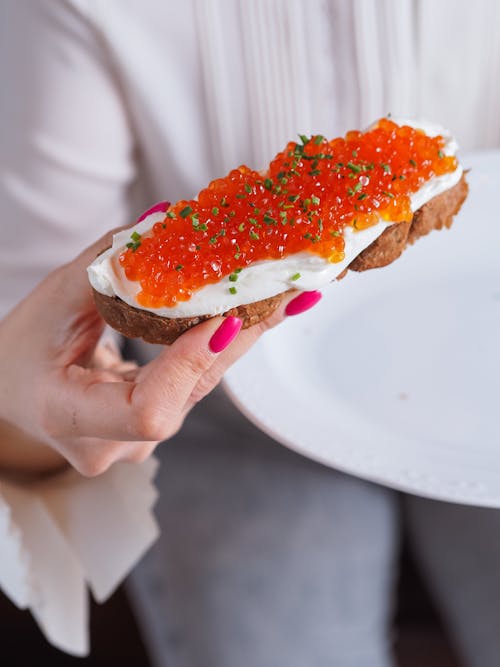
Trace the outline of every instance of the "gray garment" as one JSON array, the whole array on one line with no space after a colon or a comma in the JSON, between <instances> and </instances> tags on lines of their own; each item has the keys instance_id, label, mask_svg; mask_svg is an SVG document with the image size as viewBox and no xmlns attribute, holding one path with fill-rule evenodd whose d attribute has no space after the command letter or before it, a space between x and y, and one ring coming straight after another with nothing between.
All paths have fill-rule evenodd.
<instances>
[{"instance_id":1,"label":"gray garment","mask_svg":"<svg viewBox=\"0 0 500 667\"><path fill-rule=\"evenodd\" d=\"M215 392L197 407L178 436L160 447L162 463L157 483L161 491L157 512L163 533L159 541L134 572L129 585L156 667L387 667L392 665L390 629L399 540L399 504L396 492L331 470L290 452L262 434L237 412L220 390ZM489 510L475 510L406 496L407 517L423 563L472 667L497 667L500 660L500 642L494 627L500 580L500 513Z\"/></svg>"}]
</instances>

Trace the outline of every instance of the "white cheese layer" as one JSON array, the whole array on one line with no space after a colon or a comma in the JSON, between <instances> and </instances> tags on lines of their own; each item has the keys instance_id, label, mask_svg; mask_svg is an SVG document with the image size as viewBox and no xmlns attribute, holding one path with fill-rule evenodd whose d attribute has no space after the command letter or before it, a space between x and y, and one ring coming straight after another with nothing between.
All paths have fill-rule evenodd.
<instances>
[{"instance_id":1,"label":"white cheese layer","mask_svg":"<svg viewBox=\"0 0 500 667\"><path fill-rule=\"evenodd\" d=\"M321 257L304 251L278 260L268 260L257 262L242 270L236 283L230 283L228 276L214 284L210 284L196 291L189 301L179 303L176 307L143 308L136 302L136 295L141 291L140 282L128 281L118 261L119 255L125 249L133 231L143 235L157 222L162 222L166 215L160 211L150 215L133 227L120 232L113 237L112 247L95 259L88 269L90 283L96 291L109 296L117 296L131 306L152 312L158 315L173 318L220 314L234 307L268 298L292 288L300 290L316 290L325 286L343 272L345 268L389 226L394 223L382 221L366 230L355 231L351 226L344 228L345 257L342 262L332 263ZM461 178L463 170L460 165L454 172L431 179L419 190L411 196L411 207L414 212L431 199L456 185ZM422 122L395 120L399 124L420 128L430 136L442 135L446 139L445 155L455 155L458 145L445 129L433 124ZM237 294L230 294L229 287L237 285ZM298 280L291 279L300 273Z\"/></svg>"}]
</instances>

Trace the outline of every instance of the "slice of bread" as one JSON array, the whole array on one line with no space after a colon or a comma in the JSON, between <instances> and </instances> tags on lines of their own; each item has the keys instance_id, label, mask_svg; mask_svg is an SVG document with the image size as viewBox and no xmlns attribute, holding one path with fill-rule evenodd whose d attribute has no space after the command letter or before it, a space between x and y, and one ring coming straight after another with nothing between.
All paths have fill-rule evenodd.
<instances>
[{"instance_id":1,"label":"slice of bread","mask_svg":"<svg viewBox=\"0 0 500 667\"><path fill-rule=\"evenodd\" d=\"M339 278L344 277L348 270L361 271L386 266L398 258L406 247L434 229L438 230L451 225L454 217L467 197L468 185L464 174L456 185L433 199L416 211L411 222L398 223L389 227L369 246L355 258ZM184 332L203 321L213 317L209 315L170 319L130 306L119 298L107 296L93 290L96 306L103 319L116 330L130 338L140 337L147 342L159 344L171 344ZM278 308L286 292L260 301L238 306L223 314L227 316L237 316L243 320L243 328L247 328L265 319Z\"/></svg>"}]
</instances>

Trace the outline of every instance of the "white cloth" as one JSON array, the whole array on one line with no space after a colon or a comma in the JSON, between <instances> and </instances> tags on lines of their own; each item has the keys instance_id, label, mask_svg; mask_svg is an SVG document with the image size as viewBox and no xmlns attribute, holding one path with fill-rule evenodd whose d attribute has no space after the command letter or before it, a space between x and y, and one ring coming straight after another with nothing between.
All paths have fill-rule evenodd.
<instances>
[{"instance_id":1,"label":"white cloth","mask_svg":"<svg viewBox=\"0 0 500 667\"><path fill-rule=\"evenodd\" d=\"M0 481L0 587L18 607L29 609L50 642L67 652L83 656L89 652L87 584L95 599L101 602L107 599L157 537L158 529L151 512L157 494L152 479L157 466L153 458L139 466L117 464L99 478L86 479L71 470L38 482L16 482L5 478Z\"/></svg>"},{"instance_id":2,"label":"white cloth","mask_svg":"<svg viewBox=\"0 0 500 667\"><path fill-rule=\"evenodd\" d=\"M4 0L0 5L0 200L1 219L0 268L0 315L6 312L51 269L70 258L106 230L129 221L153 200L190 198L210 180L243 162L259 168L297 132L335 135L366 124L390 111L399 117L426 117L449 127L464 147L500 145L500 89L497 73L500 69L500 4L494 0L463 1L445 0L188 0L182 2L142 0ZM36 550L42 532L20 516L29 505L30 517L40 510L38 490L3 484L1 586L19 605L30 605L34 594L27 578L27 545ZM80 581L93 575L71 551L75 544L51 528L59 522L43 496L46 530L68 550L67 564L74 569L75 595L79 596L79 630L64 643L61 621L54 632L41 622L51 641L79 654L85 650L85 603ZM106 495L114 470L97 480L74 479L74 494L91 487ZM126 485L140 494L151 482L139 474ZM69 489L65 501L69 513L73 491ZM67 514L67 525L79 526L72 514ZM109 558L116 557L117 549L109 543ZM46 574L37 574L42 588ZM136 525L131 514L130 533ZM140 505L146 513L149 501Z\"/></svg>"}]
</instances>

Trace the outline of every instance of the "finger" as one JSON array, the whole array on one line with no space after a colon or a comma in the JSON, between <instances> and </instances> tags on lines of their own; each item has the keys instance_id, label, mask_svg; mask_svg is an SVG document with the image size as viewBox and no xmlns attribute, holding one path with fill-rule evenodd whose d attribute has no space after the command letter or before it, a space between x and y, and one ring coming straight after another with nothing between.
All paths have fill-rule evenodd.
<instances>
[{"instance_id":1,"label":"finger","mask_svg":"<svg viewBox=\"0 0 500 667\"><path fill-rule=\"evenodd\" d=\"M186 332L152 362L140 370L137 377L137 385L134 391L134 399L139 407L146 403L155 405L156 416L159 421L171 418L178 421L190 396L202 377L207 374L224 349L236 344L242 321L236 318L222 318L218 317L207 321Z\"/></svg>"},{"instance_id":2,"label":"finger","mask_svg":"<svg viewBox=\"0 0 500 667\"><path fill-rule=\"evenodd\" d=\"M122 374L122 376L138 370L138 364L134 361L124 361L117 346L107 343L103 344L98 344L94 351L88 367L92 368L112 370L116 373Z\"/></svg>"},{"instance_id":3,"label":"finger","mask_svg":"<svg viewBox=\"0 0 500 667\"><path fill-rule=\"evenodd\" d=\"M204 398L220 381L227 370L255 344L262 334L281 323L286 317L286 310L289 304L295 301L299 293L295 290L285 295L278 309L272 313L269 317L255 325L241 331L235 341L217 357L210 369L201 377L188 399L183 409L184 418L195 404Z\"/></svg>"},{"instance_id":4,"label":"finger","mask_svg":"<svg viewBox=\"0 0 500 667\"><path fill-rule=\"evenodd\" d=\"M201 377L211 367L218 355L210 349L210 341L222 322L222 318L214 318L195 327L182 336L170 347L165 349L159 357L138 371L135 382L117 381L116 375L109 371L86 369L73 365L60 372L52 385L60 388L46 391L46 429L54 437L92 436L112 440L136 440L159 441L171 436L177 431L182 423L182 412L187 400Z\"/></svg>"},{"instance_id":5,"label":"finger","mask_svg":"<svg viewBox=\"0 0 500 667\"><path fill-rule=\"evenodd\" d=\"M87 477L93 477L104 473L113 465L118 462L141 463L149 457L159 443L155 442L130 442L116 441L87 437L64 438L54 444L58 451L63 455L70 465L83 475Z\"/></svg>"}]
</instances>

